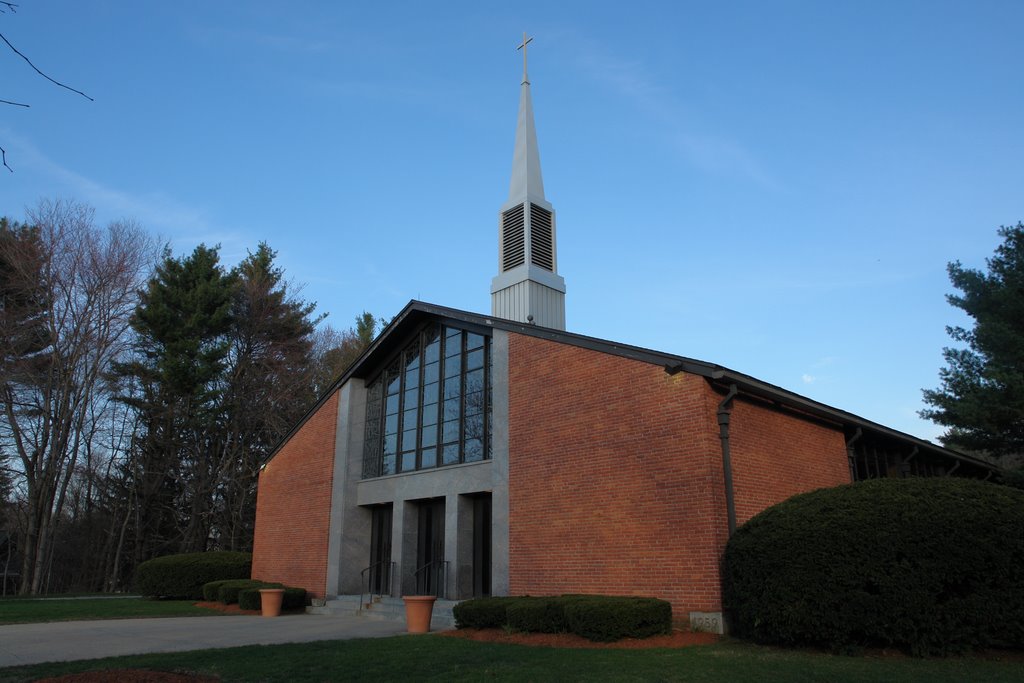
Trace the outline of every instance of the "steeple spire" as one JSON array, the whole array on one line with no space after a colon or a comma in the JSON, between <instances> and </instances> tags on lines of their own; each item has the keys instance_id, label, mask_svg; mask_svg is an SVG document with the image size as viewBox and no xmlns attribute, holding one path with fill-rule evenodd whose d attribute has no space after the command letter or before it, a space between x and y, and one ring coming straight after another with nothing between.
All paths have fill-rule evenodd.
<instances>
[{"instance_id":1,"label":"steeple spire","mask_svg":"<svg viewBox=\"0 0 1024 683\"><path fill-rule=\"evenodd\" d=\"M523 51L523 71L509 197L499 215L499 273L492 281L492 314L499 317L565 330L564 294L565 286L563 278L557 274L556 265L555 216L553 206L545 199L527 68L527 46L533 39L523 33L523 41L517 48Z\"/></svg>"}]
</instances>

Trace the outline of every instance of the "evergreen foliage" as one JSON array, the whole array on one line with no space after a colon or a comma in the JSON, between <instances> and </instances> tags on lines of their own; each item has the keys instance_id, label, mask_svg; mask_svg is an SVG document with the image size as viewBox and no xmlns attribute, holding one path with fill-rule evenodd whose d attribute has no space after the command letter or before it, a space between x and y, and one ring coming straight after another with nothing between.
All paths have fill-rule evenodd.
<instances>
[{"instance_id":1,"label":"evergreen foliage","mask_svg":"<svg viewBox=\"0 0 1024 683\"><path fill-rule=\"evenodd\" d=\"M643 638L670 631L671 625L671 605L667 602L653 598L588 595L565 595L554 597L494 597L469 600L457 604L453 609L457 628L510 628L521 631L549 633L570 632L596 642L610 642L626 638Z\"/></svg>"},{"instance_id":2,"label":"evergreen foliage","mask_svg":"<svg viewBox=\"0 0 1024 683\"><path fill-rule=\"evenodd\" d=\"M282 610L297 609L304 607L306 603L307 591L302 588L288 587L278 583L266 583L261 588L285 588L282 603ZM260 587L243 589L238 593L238 606L244 610L261 610Z\"/></svg>"},{"instance_id":3,"label":"evergreen foliage","mask_svg":"<svg viewBox=\"0 0 1024 683\"><path fill-rule=\"evenodd\" d=\"M731 615L734 634L781 645L815 645L850 651L866 646L896 646L917 654L951 654L975 648L1024 647L1024 492L995 484L956 478L878 479L799 495L764 511L739 528L727 544L723 565L724 604Z\"/></svg>"},{"instance_id":4,"label":"evergreen foliage","mask_svg":"<svg viewBox=\"0 0 1024 683\"><path fill-rule=\"evenodd\" d=\"M252 558L251 553L221 551L180 554L160 557L141 563L136 570L135 581L136 589L145 596L153 597L198 600L204 599L204 585L212 581L249 578Z\"/></svg>"},{"instance_id":5,"label":"evergreen foliage","mask_svg":"<svg viewBox=\"0 0 1024 683\"><path fill-rule=\"evenodd\" d=\"M961 292L947 296L948 303L962 310L975 321L971 330L956 326L947 327L948 335L966 347L943 349L946 366L940 370L941 388L923 391L925 402L932 407L921 411L921 416L948 427L942 441L948 445L997 455L1024 454L1024 224L1002 228L998 232L1004 241L987 262L987 272L966 268L956 261L947 266L952 285Z\"/></svg>"}]
</instances>

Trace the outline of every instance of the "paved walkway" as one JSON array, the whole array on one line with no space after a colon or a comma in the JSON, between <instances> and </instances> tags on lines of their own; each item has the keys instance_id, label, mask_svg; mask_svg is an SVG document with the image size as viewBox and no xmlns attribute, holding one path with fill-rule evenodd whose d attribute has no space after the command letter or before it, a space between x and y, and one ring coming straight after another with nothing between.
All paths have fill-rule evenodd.
<instances>
[{"instance_id":1,"label":"paved walkway","mask_svg":"<svg viewBox=\"0 0 1024 683\"><path fill-rule=\"evenodd\" d=\"M0 667L125 655L266 644L391 636L406 632L404 621L393 622L339 615L290 615L273 618L247 616L151 618L0 625Z\"/></svg>"}]
</instances>

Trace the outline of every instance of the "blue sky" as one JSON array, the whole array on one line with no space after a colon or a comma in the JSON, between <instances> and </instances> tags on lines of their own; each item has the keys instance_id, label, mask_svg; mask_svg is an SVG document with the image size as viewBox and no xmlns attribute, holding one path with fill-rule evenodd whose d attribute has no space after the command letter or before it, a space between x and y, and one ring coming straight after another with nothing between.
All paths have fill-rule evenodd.
<instances>
[{"instance_id":1,"label":"blue sky","mask_svg":"<svg viewBox=\"0 0 1024 683\"><path fill-rule=\"evenodd\" d=\"M279 252L279 262L335 327L346 328L362 309L391 317L413 298L478 312L489 312L489 283L497 268L497 210L507 197L522 60L515 49L525 29L531 36L530 71L545 189L558 214L559 270L566 280L568 330L711 361L927 439L942 429L918 418L921 389L937 386L946 325L965 322L946 302L948 260L981 267L998 243L997 226L1024 220L1024 58L1020 50L1023 2L561 2L40 2L24 0L15 14L0 14L0 31L48 74L91 95L94 102L47 84L10 53L5 57L3 99L29 102L32 108L0 108L0 141L15 172L0 171L0 208L19 220L40 198L69 198L92 204L101 222L132 217L184 254L201 242L221 245L224 262L232 265L263 240Z\"/></svg>"}]
</instances>

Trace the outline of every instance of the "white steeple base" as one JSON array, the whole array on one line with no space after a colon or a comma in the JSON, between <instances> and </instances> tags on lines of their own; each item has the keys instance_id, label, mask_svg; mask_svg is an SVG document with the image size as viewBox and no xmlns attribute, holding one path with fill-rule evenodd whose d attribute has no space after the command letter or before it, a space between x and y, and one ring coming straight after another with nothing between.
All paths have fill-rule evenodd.
<instances>
[{"instance_id":1,"label":"white steeple base","mask_svg":"<svg viewBox=\"0 0 1024 683\"><path fill-rule=\"evenodd\" d=\"M565 285L562 277L534 266L522 266L497 276L492 281L492 314L498 317L565 331Z\"/></svg>"}]
</instances>

